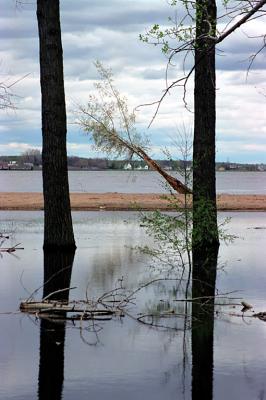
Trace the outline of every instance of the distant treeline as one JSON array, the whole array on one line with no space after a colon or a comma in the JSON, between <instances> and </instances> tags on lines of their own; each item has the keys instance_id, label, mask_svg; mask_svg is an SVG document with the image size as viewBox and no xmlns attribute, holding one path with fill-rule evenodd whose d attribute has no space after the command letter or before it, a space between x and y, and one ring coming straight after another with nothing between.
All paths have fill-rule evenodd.
<instances>
[{"instance_id":1,"label":"distant treeline","mask_svg":"<svg viewBox=\"0 0 266 400\"><path fill-rule=\"evenodd\" d=\"M72 157L68 157L68 166L73 168L84 169L97 170L112 169L116 170L127 169L145 169L146 165L144 161L140 160L112 160L104 158L88 158ZM167 169L176 169L178 162L167 160L157 160L161 166Z\"/></svg>"},{"instance_id":2,"label":"distant treeline","mask_svg":"<svg viewBox=\"0 0 266 400\"><path fill-rule=\"evenodd\" d=\"M90 158L71 156L68 159L68 165L69 169L86 170L106 170L110 169L115 170L121 170L125 169L130 170L144 170L146 165L144 161L140 160L112 160L105 158ZM42 159L40 151L36 150L34 151L26 152L20 155L14 156L0 156L0 170L3 165L13 164L13 169L22 167L25 163L32 164L34 170L42 167ZM216 164L216 170L221 171L266 171L266 164L247 164L224 162L220 162ZM189 161L162 159L164 160L156 160L165 170L177 170L187 168L191 168L191 162Z\"/></svg>"},{"instance_id":3,"label":"distant treeline","mask_svg":"<svg viewBox=\"0 0 266 400\"><path fill-rule=\"evenodd\" d=\"M145 162L141 160L112 160L105 158L89 158L73 156L69 156L68 159L68 167L71 169L99 170L114 169L114 170L129 169L145 169ZM42 164L41 153L36 151L34 154L25 154L14 156L0 156L0 163L11 164L16 165L20 167L25 163L31 163L36 168L40 168ZM166 169L176 169L181 165L181 161L162 160L158 160L159 164Z\"/></svg>"}]
</instances>

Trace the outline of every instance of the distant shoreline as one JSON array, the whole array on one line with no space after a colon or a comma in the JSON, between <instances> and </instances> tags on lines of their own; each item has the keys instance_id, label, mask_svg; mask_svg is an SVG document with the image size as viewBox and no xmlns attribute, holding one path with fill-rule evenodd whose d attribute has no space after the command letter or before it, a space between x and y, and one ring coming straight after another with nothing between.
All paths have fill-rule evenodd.
<instances>
[{"instance_id":1,"label":"distant shoreline","mask_svg":"<svg viewBox=\"0 0 266 400\"><path fill-rule=\"evenodd\" d=\"M169 202L164 197L165 195L158 193L137 193L118 193L71 193L71 207L73 211L90 211L109 210L116 211L157 210L173 210ZM219 211L266 211L266 195L238 195L222 194L217 196L217 206ZM0 210L11 210L26 211L43 210L43 197L42 193L32 192L0 192ZM182 205L185 196L179 194L177 197Z\"/></svg>"},{"instance_id":2,"label":"distant shoreline","mask_svg":"<svg viewBox=\"0 0 266 400\"><path fill-rule=\"evenodd\" d=\"M143 168L144 169L134 169L114 168L116 169L110 168L97 169L87 168L81 168L69 167L67 172L108 172L106 171L115 172L129 172L133 173L144 172L155 172L154 170L150 169L147 170ZM245 173L259 173L266 172L266 169L262 170L238 168L236 169L216 169L216 173L234 173L238 172ZM20 171L27 172L42 172L42 168L34 167L32 168L34 169L20 168L13 168L9 169L5 168L0 168L0 172L4 171L7 172L22 172ZM180 172L176 169L173 169L169 170L165 169L168 171L172 173L176 173Z\"/></svg>"}]
</instances>

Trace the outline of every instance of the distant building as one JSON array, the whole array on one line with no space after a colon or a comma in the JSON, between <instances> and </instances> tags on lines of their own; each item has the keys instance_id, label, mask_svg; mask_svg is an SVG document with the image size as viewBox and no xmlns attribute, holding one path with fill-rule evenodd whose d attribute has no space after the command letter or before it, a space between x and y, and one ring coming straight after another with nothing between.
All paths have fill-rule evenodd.
<instances>
[{"instance_id":1,"label":"distant building","mask_svg":"<svg viewBox=\"0 0 266 400\"><path fill-rule=\"evenodd\" d=\"M7 162L0 162L0 170L8 170L9 169L8 164Z\"/></svg>"},{"instance_id":2,"label":"distant building","mask_svg":"<svg viewBox=\"0 0 266 400\"><path fill-rule=\"evenodd\" d=\"M124 165L123 169L126 170L132 170L132 165L129 163L128 163Z\"/></svg>"},{"instance_id":3,"label":"distant building","mask_svg":"<svg viewBox=\"0 0 266 400\"><path fill-rule=\"evenodd\" d=\"M238 169L238 165L236 164L230 164L229 167L230 170L234 170Z\"/></svg>"},{"instance_id":4,"label":"distant building","mask_svg":"<svg viewBox=\"0 0 266 400\"><path fill-rule=\"evenodd\" d=\"M18 169L18 163L15 161L10 161L8 164L8 169Z\"/></svg>"},{"instance_id":5,"label":"distant building","mask_svg":"<svg viewBox=\"0 0 266 400\"><path fill-rule=\"evenodd\" d=\"M257 170L261 172L264 172L265 170L265 165L264 164L260 164L259 166L258 164Z\"/></svg>"},{"instance_id":6,"label":"distant building","mask_svg":"<svg viewBox=\"0 0 266 400\"><path fill-rule=\"evenodd\" d=\"M34 164L29 162L27 162L23 164L23 167L27 170L33 170L34 166Z\"/></svg>"},{"instance_id":7,"label":"distant building","mask_svg":"<svg viewBox=\"0 0 266 400\"><path fill-rule=\"evenodd\" d=\"M140 165L135 168L133 169L138 170L143 170L141 171L145 170L148 170L149 169L148 165L142 166Z\"/></svg>"}]
</instances>

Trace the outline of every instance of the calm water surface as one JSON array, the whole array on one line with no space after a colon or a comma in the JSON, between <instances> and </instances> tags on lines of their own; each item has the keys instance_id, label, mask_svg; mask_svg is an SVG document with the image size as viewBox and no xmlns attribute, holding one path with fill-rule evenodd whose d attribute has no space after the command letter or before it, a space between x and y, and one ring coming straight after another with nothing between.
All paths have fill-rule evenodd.
<instances>
[{"instance_id":1,"label":"calm water surface","mask_svg":"<svg viewBox=\"0 0 266 400\"><path fill-rule=\"evenodd\" d=\"M79 324L67 323L63 330L64 341L56 338L57 327L47 332L49 341L45 341L39 320L19 314L0 314L0 399L29 400L33 399L94 400L156 399L161 400L191 399L192 376L190 332L178 331L152 328L127 317L99 323L102 329L97 336L85 330L82 337ZM131 247L152 242L139 225L136 213L88 212L73 212L77 248L70 285L78 287L71 292L71 298L84 299L88 281L88 296L93 299L115 287L117 280L123 276L126 286L133 289L140 283L150 278L149 259L136 253ZM202 371L202 382L213 382L212 395L203 399L251 400L265 398L266 388L266 354L265 350L266 324L258 320L229 316L230 312L240 312L240 307L235 308L222 307L215 319L213 349L206 346L206 354L214 350L213 368ZM265 270L266 248L266 221L264 213L231 213L230 231L241 237L229 246L221 245L217 286L220 291L240 291L230 296L241 297L253 305L256 311L266 311L266 277ZM0 212L1 230L13 232L10 244L22 243L25 249L12 254L4 254L0 259L1 276L0 285L0 312L16 312L21 299L27 298L28 293L41 286L43 281L43 257L42 246L43 216L41 212ZM145 290L137 297L138 311L153 310L174 291L174 284L162 284ZM52 396L45 396L42 388L44 383L53 387ZM54 361L58 367L53 366L48 356L54 348ZM193 400L204 398L194 391ZM35 296L41 298L41 292ZM132 313L136 312L132 305Z\"/></svg>"},{"instance_id":2,"label":"calm water surface","mask_svg":"<svg viewBox=\"0 0 266 400\"><path fill-rule=\"evenodd\" d=\"M166 192L167 188L156 172L148 171L69 171L70 192L92 192L96 193L109 192L134 193L149 193ZM266 194L266 172L217 172L217 193L246 194ZM5 192L42 192L42 178L41 171L0 171L0 191Z\"/></svg>"}]
</instances>

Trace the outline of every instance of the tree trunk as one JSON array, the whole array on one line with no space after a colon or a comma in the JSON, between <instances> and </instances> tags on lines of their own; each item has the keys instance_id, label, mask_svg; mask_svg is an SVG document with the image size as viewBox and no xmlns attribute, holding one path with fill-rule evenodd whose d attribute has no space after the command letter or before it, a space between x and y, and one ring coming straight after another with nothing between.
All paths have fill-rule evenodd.
<instances>
[{"instance_id":1,"label":"tree trunk","mask_svg":"<svg viewBox=\"0 0 266 400\"><path fill-rule=\"evenodd\" d=\"M194 118L193 172L193 243L192 247L193 253L193 269L198 268L203 268L209 257L209 251L219 247L219 242L217 224L216 193L215 170L215 132L216 118L215 55L215 49L213 38L216 32L216 4L215 0L197 0L196 6L197 10L196 25L195 63Z\"/></svg>"},{"instance_id":2,"label":"tree trunk","mask_svg":"<svg viewBox=\"0 0 266 400\"><path fill-rule=\"evenodd\" d=\"M59 0L37 0L37 14L39 33L40 55L40 72L42 103L42 126L43 148L42 158L43 164L43 184L44 206L44 248L76 248L75 243L72 224L69 190L67 167L66 134L67 130L63 71L63 56L61 38Z\"/></svg>"},{"instance_id":3,"label":"tree trunk","mask_svg":"<svg viewBox=\"0 0 266 400\"><path fill-rule=\"evenodd\" d=\"M191 194L192 192L188 187L179 180L165 172L157 162L150 158L144 150L139 147L137 147L135 152L139 155L138 156L142 158L151 169L159 173L172 188L179 193L184 194Z\"/></svg>"}]
</instances>

